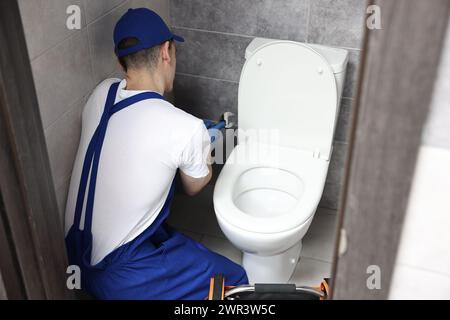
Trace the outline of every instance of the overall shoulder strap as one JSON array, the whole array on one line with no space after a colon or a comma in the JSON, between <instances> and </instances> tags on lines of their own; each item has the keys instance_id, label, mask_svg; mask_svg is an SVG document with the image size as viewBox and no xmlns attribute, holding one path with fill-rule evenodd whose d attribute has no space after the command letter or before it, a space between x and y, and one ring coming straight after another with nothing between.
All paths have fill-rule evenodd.
<instances>
[{"instance_id":1,"label":"overall shoulder strap","mask_svg":"<svg viewBox=\"0 0 450 320\"><path fill-rule=\"evenodd\" d=\"M106 132L109 119L112 115L121 110L138 102L149 99L164 99L160 94L153 92L144 92L125 99L115 104L114 103L118 88L119 83L116 83L111 86L108 96L103 115L99 124L90 143L91 150L88 150L85 161L85 166L88 159L89 163L88 168L86 176L82 175L82 180L84 183L84 187L83 194L80 198L80 205L82 210L87 181L89 176L89 186L86 204L84 227L85 234L87 239L91 231L96 184L99 163L102 147ZM92 168L90 165L92 162Z\"/></svg>"},{"instance_id":2,"label":"overall shoulder strap","mask_svg":"<svg viewBox=\"0 0 450 320\"><path fill-rule=\"evenodd\" d=\"M166 100L163 96L158 93L154 92L143 92L130 97L123 100L119 102L112 107L110 111L110 116L119 111L131 105L139 102L144 100L153 99L157 99Z\"/></svg>"},{"instance_id":3,"label":"overall shoulder strap","mask_svg":"<svg viewBox=\"0 0 450 320\"><path fill-rule=\"evenodd\" d=\"M97 142L101 125L104 121L108 114L110 109L114 104L116 95L118 90L119 82L118 82L111 85L108 92L103 113L100 122L93 135L87 149L84 160L82 170L78 191L75 211L74 218L74 225L77 229L81 228L80 224L85 195L88 179Z\"/></svg>"}]
</instances>

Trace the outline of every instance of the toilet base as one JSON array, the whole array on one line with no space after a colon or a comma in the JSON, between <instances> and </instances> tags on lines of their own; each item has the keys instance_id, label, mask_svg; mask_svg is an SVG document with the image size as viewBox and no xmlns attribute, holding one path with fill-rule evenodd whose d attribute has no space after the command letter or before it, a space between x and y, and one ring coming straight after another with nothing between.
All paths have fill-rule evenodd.
<instances>
[{"instance_id":1,"label":"toilet base","mask_svg":"<svg viewBox=\"0 0 450 320\"><path fill-rule=\"evenodd\" d=\"M264 256L243 252L243 266L247 273L250 284L259 283L287 283L291 277L294 271L298 261L302 247L302 243L300 240L297 244L285 251L279 254L270 256Z\"/></svg>"}]
</instances>

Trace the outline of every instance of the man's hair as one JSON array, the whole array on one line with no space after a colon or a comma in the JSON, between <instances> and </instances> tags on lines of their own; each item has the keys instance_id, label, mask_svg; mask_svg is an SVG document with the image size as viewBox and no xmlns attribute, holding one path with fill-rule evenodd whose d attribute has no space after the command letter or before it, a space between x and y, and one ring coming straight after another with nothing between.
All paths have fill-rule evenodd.
<instances>
[{"instance_id":1,"label":"man's hair","mask_svg":"<svg viewBox=\"0 0 450 320\"><path fill-rule=\"evenodd\" d=\"M119 58L120 63L124 69L126 71L130 69L136 69L145 68L150 70L156 67L158 62L159 54L161 45L157 45L150 48L140 50L134 53ZM133 37L131 38L127 38L121 41L118 45L119 49L125 49L133 46L139 43L139 39ZM170 49L172 40L170 41L169 48Z\"/></svg>"}]
</instances>

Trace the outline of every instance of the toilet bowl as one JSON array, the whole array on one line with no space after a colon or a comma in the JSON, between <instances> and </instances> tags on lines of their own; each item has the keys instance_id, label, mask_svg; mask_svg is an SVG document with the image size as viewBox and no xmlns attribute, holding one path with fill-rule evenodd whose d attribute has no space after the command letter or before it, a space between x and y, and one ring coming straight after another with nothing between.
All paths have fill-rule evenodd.
<instances>
[{"instance_id":1,"label":"toilet bowl","mask_svg":"<svg viewBox=\"0 0 450 320\"><path fill-rule=\"evenodd\" d=\"M238 143L228 158L215 185L213 200L217 220L226 237L238 248L243 251L243 265L251 283L284 283L289 281L300 255L303 239L312 221L323 192L332 151L332 144L348 56L345 50L287 41L255 38L246 49L246 62L243 68L239 85L238 109L239 125ZM245 132L257 130L274 134L248 135Z\"/></svg>"}]
</instances>

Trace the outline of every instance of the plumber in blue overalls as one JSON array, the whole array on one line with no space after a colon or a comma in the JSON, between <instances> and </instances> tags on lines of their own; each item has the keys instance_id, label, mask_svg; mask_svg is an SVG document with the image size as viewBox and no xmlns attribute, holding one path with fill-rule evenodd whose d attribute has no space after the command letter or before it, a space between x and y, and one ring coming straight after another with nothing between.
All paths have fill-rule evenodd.
<instances>
[{"instance_id":1,"label":"plumber in blue overalls","mask_svg":"<svg viewBox=\"0 0 450 320\"><path fill-rule=\"evenodd\" d=\"M171 91L176 68L175 41L184 42L183 38L173 35L160 16L147 8L131 9L120 18L114 29L115 52L126 73L126 79L108 79L99 84L88 100L82 114L82 130L80 143L72 174L65 216L66 245L70 264L80 267L82 289L99 299L204 299L208 295L210 278L218 274L223 274L226 280L225 285L239 285L249 283L244 269L228 259L209 250L201 244L168 226L165 222L169 214L174 191L174 178L179 168L182 183L187 193L193 195L200 191L211 178L211 168L205 153L209 153L209 135L203 121L175 107L164 99L163 93ZM187 220L190 213L185 211Z\"/></svg>"}]
</instances>

